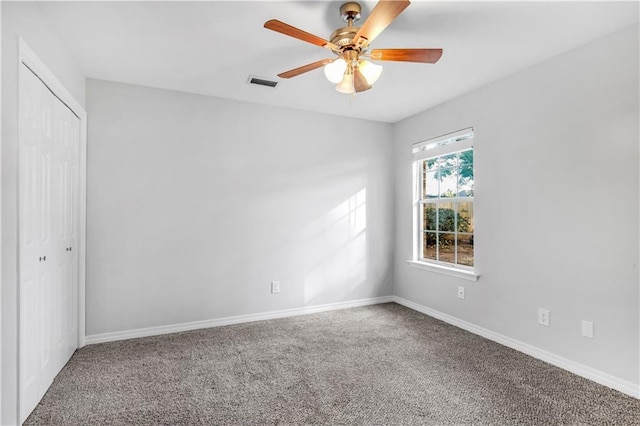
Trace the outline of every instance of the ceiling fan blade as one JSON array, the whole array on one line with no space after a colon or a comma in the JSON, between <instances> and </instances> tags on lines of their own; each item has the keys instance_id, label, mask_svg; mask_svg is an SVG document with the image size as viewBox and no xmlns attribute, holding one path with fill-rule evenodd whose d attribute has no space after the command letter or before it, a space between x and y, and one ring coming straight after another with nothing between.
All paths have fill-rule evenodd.
<instances>
[{"instance_id":1,"label":"ceiling fan blade","mask_svg":"<svg viewBox=\"0 0 640 426\"><path fill-rule=\"evenodd\" d=\"M371 60L390 61L419 62L422 63L436 63L442 55L443 51L442 49L373 49L370 54Z\"/></svg>"},{"instance_id":2,"label":"ceiling fan blade","mask_svg":"<svg viewBox=\"0 0 640 426\"><path fill-rule=\"evenodd\" d=\"M278 77L284 78L286 79L291 78L310 71L314 70L334 61L334 59L323 59L291 70L278 74Z\"/></svg>"},{"instance_id":3,"label":"ceiling fan blade","mask_svg":"<svg viewBox=\"0 0 640 426\"><path fill-rule=\"evenodd\" d=\"M371 89L372 87L367 81L363 74L358 70L354 70L354 88L356 93L362 92Z\"/></svg>"},{"instance_id":4,"label":"ceiling fan blade","mask_svg":"<svg viewBox=\"0 0 640 426\"><path fill-rule=\"evenodd\" d=\"M407 0L380 0L376 5L369 16L356 34L353 40L354 44L360 47L366 46L370 43L411 3Z\"/></svg>"},{"instance_id":5,"label":"ceiling fan blade","mask_svg":"<svg viewBox=\"0 0 640 426\"><path fill-rule=\"evenodd\" d=\"M312 44L332 50L337 50L338 47L326 40L285 23L278 20L273 19L265 22L264 27L266 28Z\"/></svg>"}]
</instances>

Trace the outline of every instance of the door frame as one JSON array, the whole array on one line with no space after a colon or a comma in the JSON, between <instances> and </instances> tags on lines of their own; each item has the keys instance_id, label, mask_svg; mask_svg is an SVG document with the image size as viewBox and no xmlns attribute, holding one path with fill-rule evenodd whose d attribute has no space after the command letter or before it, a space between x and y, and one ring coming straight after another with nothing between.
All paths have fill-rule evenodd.
<instances>
[{"instance_id":1,"label":"door frame","mask_svg":"<svg viewBox=\"0 0 640 426\"><path fill-rule=\"evenodd\" d=\"M54 95L62 102L78 117L80 122L79 143L79 171L78 182L79 186L78 207L78 287L77 291L78 297L77 313L78 335L78 348L84 347L85 343L85 288L86 266L86 164L87 142L87 114L84 108L75 99L22 38L18 37L18 79L20 79L20 67L25 66L33 72ZM21 353L20 330L22 326L20 322L20 271L18 266L18 298L17 302L18 322L18 378L17 382L18 410L18 418L20 422L21 392ZM20 126L18 126L18 142L20 139ZM20 89L18 89L18 104L20 101ZM18 234L20 228L18 223ZM18 256L20 255L18 247Z\"/></svg>"}]
</instances>

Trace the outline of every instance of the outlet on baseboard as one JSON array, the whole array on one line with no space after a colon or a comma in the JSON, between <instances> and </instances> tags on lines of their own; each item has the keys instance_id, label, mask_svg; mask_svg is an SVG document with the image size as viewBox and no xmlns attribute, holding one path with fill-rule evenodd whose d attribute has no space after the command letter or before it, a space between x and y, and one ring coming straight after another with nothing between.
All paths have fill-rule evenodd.
<instances>
[{"instance_id":1,"label":"outlet on baseboard","mask_svg":"<svg viewBox=\"0 0 640 426\"><path fill-rule=\"evenodd\" d=\"M461 286L458 286L458 298L461 299L465 299L465 287Z\"/></svg>"},{"instance_id":2,"label":"outlet on baseboard","mask_svg":"<svg viewBox=\"0 0 640 426\"><path fill-rule=\"evenodd\" d=\"M273 294L280 293L280 281L272 281L271 284L271 293Z\"/></svg>"},{"instance_id":3,"label":"outlet on baseboard","mask_svg":"<svg viewBox=\"0 0 640 426\"><path fill-rule=\"evenodd\" d=\"M538 323L544 326L549 326L549 322L550 316L549 310L542 308L538 308Z\"/></svg>"}]
</instances>

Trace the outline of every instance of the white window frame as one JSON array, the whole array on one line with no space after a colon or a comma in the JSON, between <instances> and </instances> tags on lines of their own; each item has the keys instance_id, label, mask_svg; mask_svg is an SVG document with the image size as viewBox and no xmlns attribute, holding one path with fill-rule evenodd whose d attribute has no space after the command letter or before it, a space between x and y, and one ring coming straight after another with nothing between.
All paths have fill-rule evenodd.
<instances>
[{"instance_id":1,"label":"white window frame","mask_svg":"<svg viewBox=\"0 0 640 426\"><path fill-rule=\"evenodd\" d=\"M424 233L422 229L423 218L422 214L423 210L422 206L427 203L422 197L421 190L423 182L423 177L419 166L424 160L473 149L473 128L468 128L459 131L417 143L413 145L413 183L413 257L408 262L411 266L474 281L478 280L479 276L476 272L475 265L475 252L473 267L431 259L422 258L422 252ZM457 202L474 201L474 196L469 197L459 197L430 199L428 204L435 204ZM457 260L457 249L455 251Z\"/></svg>"}]
</instances>

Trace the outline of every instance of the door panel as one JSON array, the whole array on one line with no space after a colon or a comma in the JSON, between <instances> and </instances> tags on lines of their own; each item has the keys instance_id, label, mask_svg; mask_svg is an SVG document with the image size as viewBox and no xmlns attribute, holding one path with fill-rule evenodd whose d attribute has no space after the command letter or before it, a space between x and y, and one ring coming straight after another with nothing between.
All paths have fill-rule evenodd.
<instances>
[{"instance_id":1,"label":"door panel","mask_svg":"<svg viewBox=\"0 0 640 426\"><path fill-rule=\"evenodd\" d=\"M77 347L78 277L77 248L77 204L78 182L76 177L79 161L78 148L80 121L28 68L21 64L19 95L19 233L20 321L20 417L23 422L42 397L59 371L66 363Z\"/></svg>"},{"instance_id":2,"label":"door panel","mask_svg":"<svg viewBox=\"0 0 640 426\"><path fill-rule=\"evenodd\" d=\"M42 226L45 220L41 217L43 200L42 189L43 176L42 143L45 124L41 98L43 94L36 78L21 69L20 80L20 101L19 118L20 124L19 163L19 203L20 215L19 222L20 254L20 367L21 389L21 407L36 405L41 396L43 377L48 375L46 368L47 351L44 345L46 337L46 321L44 309L44 303L46 279L46 271L42 264L43 256L41 242L43 237Z\"/></svg>"},{"instance_id":3,"label":"door panel","mask_svg":"<svg viewBox=\"0 0 640 426\"><path fill-rule=\"evenodd\" d=\"M60 129L56 152L56 166L60 170L59 201L60 220L58 233L60 246L58 251L60 255L59 263L60 269L65 272L61 275L61 293L65 295L62 299L59 306L60 312L60 338L56 349L58 364L60 368L64 366L77 347L77 316L74 308L77 304L77 289L78 277L77 254L77 237L78 183L76 178L79 160L79 120L64 104L58 103L55 111L56 123Z\"/></svg>"}]
</instances>

